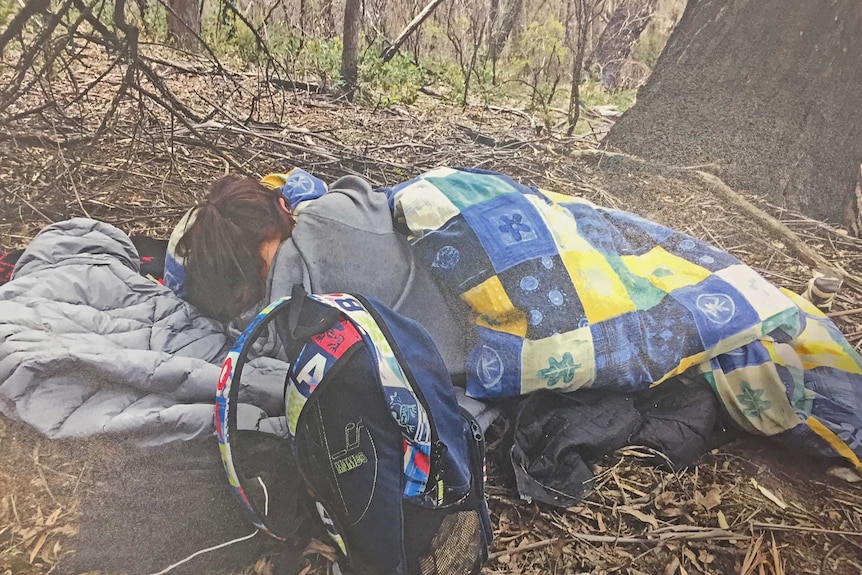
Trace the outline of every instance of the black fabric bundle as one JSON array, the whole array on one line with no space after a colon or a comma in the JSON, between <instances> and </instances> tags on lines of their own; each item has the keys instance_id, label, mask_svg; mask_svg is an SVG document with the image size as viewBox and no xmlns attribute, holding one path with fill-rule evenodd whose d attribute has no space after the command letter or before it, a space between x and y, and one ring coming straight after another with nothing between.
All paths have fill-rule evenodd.
<instances>
[{"instance_id":1,"label":"black fabric bundle","mask_svg":"<svg viewBox=\"0 0 862 575\"><path fill-rule=\"evenodd\" d=\"M643 462L662 467L682 468L693 464L704 453L734 438L737 434L721 411L717 398L705 382L686 378L676 378L646 391L637 393L618 393L599 390L584 390L567 393L543 391L524 398L517 407L510 457L519 493L523 497L562 507L572 506L592 489L592 466L619 448L626 446L646 446L661 454Z\"/></svg>"}]
</instances>

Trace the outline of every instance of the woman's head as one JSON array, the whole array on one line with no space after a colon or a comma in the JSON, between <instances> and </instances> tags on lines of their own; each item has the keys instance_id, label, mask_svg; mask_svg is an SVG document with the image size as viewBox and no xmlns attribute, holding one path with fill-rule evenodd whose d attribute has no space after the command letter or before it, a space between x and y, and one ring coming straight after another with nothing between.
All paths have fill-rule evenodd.
<instances>
[{"instance_id":1,"label":"woman's head","mask_svg":"<svg viewBox=\"0 0 862 575\"><path fill-rule=\"evenodd\" d=\"M264 296L266 275L273 252L273 247L290 236L295 222L279 191L270 189L249 178L231 175L223 177L212 185L205 201L191 211L188 218L183 218L174 233L176 259L180 261L184 277L181 281L181 291L171 287L203 312L222 321L228 321L260 300Z\"/></svg>"}]
</instances>

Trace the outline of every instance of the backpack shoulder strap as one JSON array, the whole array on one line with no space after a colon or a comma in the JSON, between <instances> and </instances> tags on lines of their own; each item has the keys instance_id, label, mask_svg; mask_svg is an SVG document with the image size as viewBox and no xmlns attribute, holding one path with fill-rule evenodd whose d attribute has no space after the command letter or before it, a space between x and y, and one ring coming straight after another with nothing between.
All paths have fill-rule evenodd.
<instances>
[{"instance_id":1,"label":"backpack shoulder strap","mask_svg":"<svg viewBox=\"0 0 862 575\"><path fill-rule=\"evenodd\" d=\"M276 313L291 304L291 297L283 297L266 306L252 321L239 337L223 363L217 386L215 408L215 426L222 462L230 484L234 492L241 502L251 522L259 529L279 540L285 539L269 530L252 504L244 489L234 462L233 448L235 444L238 396L242 371L247 360L250 349L270 321L274 319Z\"/></svg>"}]
</instances>

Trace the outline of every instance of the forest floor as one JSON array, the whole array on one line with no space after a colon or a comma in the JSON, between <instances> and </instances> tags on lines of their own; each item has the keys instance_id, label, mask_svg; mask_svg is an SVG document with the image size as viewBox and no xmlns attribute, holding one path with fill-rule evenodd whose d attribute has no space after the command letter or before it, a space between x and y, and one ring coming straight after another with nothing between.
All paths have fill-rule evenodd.
<instances>
[{"instance_id":1,"label":"forest floor","mask_svg":"<svg viewBox=\"0 0 862 575\"><path fill-rule=\"evenodd\" d=\"M631 211L720 246L755 268L775 283L801 293L816 264L802 245L856 277L862 277L862 241L831 227L748 196L741 202L691 168L657 166L626 156L599 152L596 145L610 123L598 116L593 119L594 133L575 139L539 132L535 118L520 110L459 107L424 95L415 105L373 109L340 102L323 95L260 90L259 78L241 77L243 88L224 96L238 82L164 65L158 72L178 96L202 116L191 130L149 104L122 99L107 129L92 143L102 112L109 107L123 74L118 68L105 76L106 91L94 90L78 110L72 105L63 112L80 120L69 124L59 113L13 116L40 104L37 95L22 97L0 121L0 249L22 247L45 224L78 215L100 218L128 231L165 238L180 215L205 193L207 183L238 168L257 175L298 165L329 180L349 172L363 175L376 184L394 184L437 165L472 166L503 171L529 184ZM513 486L491 466L489 492L496 539L484 573L758 574L862 574L862 487L829 476L825 462L804 460L765 441L744 439L707 453L695 467L671 472L638 465L640 451L626 448L599 467L594 491L573 509L560 510L519 500ZM82 494L97 489L92 472L111 452L105 442L49 442L20 425L0 417L0 575L65 572L76 542ZM862 346L862 286L849 280L839 294L831 313L854 347ZM264 558L245 569L247 573L272 573L272 561ZM784 223L786 232L762 225L757 209ZM57 83L53 98L74 88Z\"/></svg>"}]
</instances>

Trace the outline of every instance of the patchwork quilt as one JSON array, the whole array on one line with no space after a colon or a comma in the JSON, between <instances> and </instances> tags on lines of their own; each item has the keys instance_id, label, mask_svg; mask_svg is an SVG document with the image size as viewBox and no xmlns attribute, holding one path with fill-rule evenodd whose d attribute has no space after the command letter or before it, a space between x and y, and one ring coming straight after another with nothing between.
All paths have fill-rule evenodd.
<instances>
[{"instance_id":1,"label":"patchwork quilt","mask_svg":"<svg viewBox=\"0 0 862 575\"><path fill-rule=\"evenodd\" d=\"M480 399L520 395L543 389L607 388L628 391L649 388L685 371L699 372L713 386L727 410L744 429L770 435L787 433L811 439L814 451L845 457L858 467L862 443L862 360L828 319L797 296L776 287L732 255L702 241L624 211L599 207L585 200L530 188L496 172L439 168L387 190L395 222L411 240L418 261L430 270L440 285L466 302L474 313L476 341L467 361L467 394Z\"/></svg>"}]
</instances>

